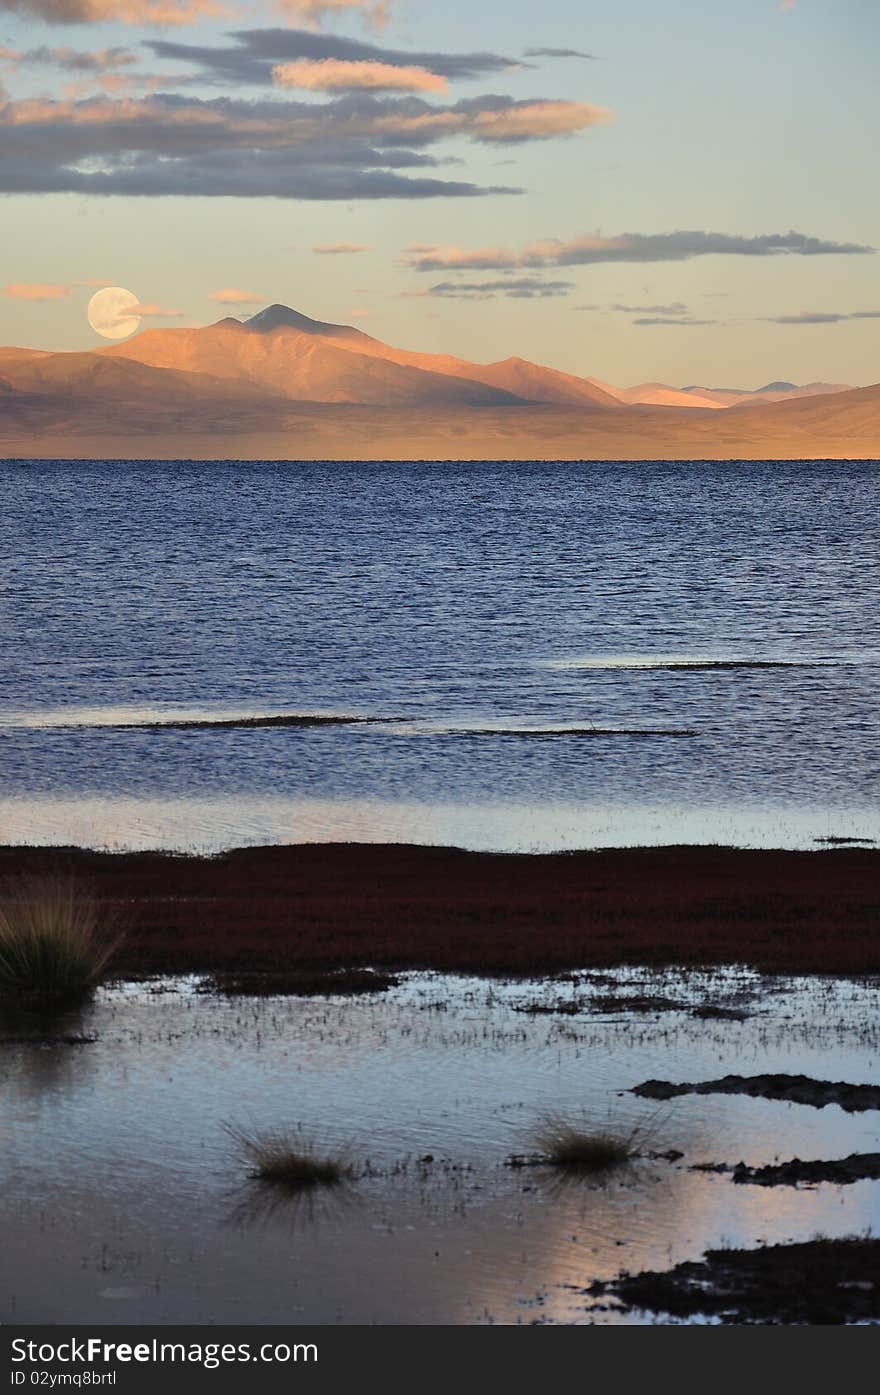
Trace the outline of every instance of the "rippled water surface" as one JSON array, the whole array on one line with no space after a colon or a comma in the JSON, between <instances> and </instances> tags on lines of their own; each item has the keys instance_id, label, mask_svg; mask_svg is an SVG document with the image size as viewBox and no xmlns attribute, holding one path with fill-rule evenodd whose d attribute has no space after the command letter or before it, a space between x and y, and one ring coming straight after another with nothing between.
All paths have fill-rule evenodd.
<instances>
[{"instance_id":1,"label":"rippled water surface","mask_svg":"<svg viewBox=\"0 0 880 1395\"><path fill-rule=\"evenodd\" d=\"M443 1322L620 1321L583 1292L594 1279L699 1257L706 1247L859 1234L880 1221L880 1182L771 1188L734 1184L729 1175L692 1171L693 1164L828 1158L878 1150L877 1115L725 1095L685 1096L660 1105L627 1092L646 1078L704 1081L727 1073L795 1072L856 1083L877 1080L876 988L823 981L764 981L740 970L708 977L626 971L551 984L504 983L416 974L385 995L358 999L217 1000L182 982L105 990L79 1017L48 1025L0 1017L2 1227L0 1322ZM300 1126L318 1146L347 1152L360 1175L345 1188L291 1201L251 1181L224 1124L258 1130ZM532 1132L549 1110L594 1129L633 1132L642 1153L681 1150L678 1160L643 1157L610 1178L564 1182L546 1169L505 1167L509 1155L532 1149ZM681 1005L676 1010L608 1012L602 997L666 994ZM743 1021L696 1020L686 1006L708 1000L736 1003L747 1015ZM520 1009L577 1001L575 1015L535 1015ZM77 1031L95 1040L67 1046L57 1036Z\"/></svg>"},{"instance_id":2,"label":"rippled water surface","mask_svg":"<svg viewBox=\"0 0 880 1395\"><path fill-rule=\"evenodd\" d=\"M531 848L685 840L801 846L826 835L880 837L876 790L880 767L880 553L880 473L874 463L406 464L67 463L0 464L0 840L198 847L260 841L356 837ZM282 714L360 715L376 722L255 728L217 724Z\"/></svg>"}]
</instances>

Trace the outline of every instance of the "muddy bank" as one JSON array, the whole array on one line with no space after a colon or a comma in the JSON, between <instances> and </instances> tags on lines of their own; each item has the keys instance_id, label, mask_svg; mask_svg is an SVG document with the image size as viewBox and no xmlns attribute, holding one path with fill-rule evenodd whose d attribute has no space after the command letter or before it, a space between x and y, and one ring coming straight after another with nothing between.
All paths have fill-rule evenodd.
<instances>
[{"instance_id":1,"label":"muddy bank","mask_svg":"<svg viewBox=\"0 0 880 1395\"><path fill-rule=\"evenodd\" d=\"M845 1185L859 1181L880 1179L880 1153L852 1154L843 1159L805 1161L794 1159L784 1163L752 1168L741 1163L732 1169L732 1179L735 1183L767 1186L786 1185L810 1185L825 1182Z\"/></svg>"},{"instance_id":2,"label":"muddy bank","mask_svg":"<svg viewBox=\"0 0 880 1395\"><path fill-rule=\"evenodd\" d=\"M727 1323L748 1324L804 1323L837 1325L880 1318L880 1239L847 1239L769 1246L753 1250L710 1250L701 1262L682 1263L666 1273L648 1271L591 1286L590 1294L615 1296L624 1307L684 1318L706 1315Z\"/></svg>"},{"instance_id":3,"label":"muddy bank","mask_svg":"<svg viewBox=\"0 0 880 1395\"><path fill-rule=\"evenodd\" d=\"M732 1094L797 1103L819 1108L835 1103L848 1112L880 1109L880 1086L815 1080L803 1075L768 1074L749 1077L730 1075L714 1080L692 1083L675 1083L656 1079L644 1082L630 1090L633 1094L650 1099L667 1100L688 1094Z\"/></svg>"},{"instance_id":4,"label":"muddy bank","mask_svg":"<svg viewBox=\"0 0 880 1395\"><path fill-rule=\"evenodd\" d=\"M114 854L72 849L9 847L0 849L0 879L25 872L69 871L91 885L100 899L133 910L134 925L116 965L121 973L324 970L342 967L422 968L538 975L587 966L748 964L765 971L867 974L880 970L880 850L754 851L707 847L625 849L545 855L472 853L446 848L401 845L307 844L242 849L207 858L158 853Z\"/></svg>"}]
</instances>

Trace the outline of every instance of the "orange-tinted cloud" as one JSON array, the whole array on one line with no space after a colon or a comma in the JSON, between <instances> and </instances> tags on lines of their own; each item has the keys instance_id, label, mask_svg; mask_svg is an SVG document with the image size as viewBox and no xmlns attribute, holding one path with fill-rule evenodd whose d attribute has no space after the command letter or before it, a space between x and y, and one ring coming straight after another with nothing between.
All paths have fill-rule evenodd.
<instances>
[{"instance_id":1,"label":"orange-tinted cloud","mask_svg":"<svg viewBox=\"0 0 880 1395\"><path fill-rule=\"evenodd\" d=\"M291 19L311 27L320 27L327 16L347 12L359 12L367 23L375 28L382 28L388 21L392 0L278 0L281 10Z\"/></svg>"},{"instance_id":2,"label":"orange-tinted cloud","mask_svg":"<svg viewBox=\"0 0 880 1395\"><path fill-rule=\"evenodd\" d=\"M353 254L371 250L371 245L344 242L313 245L311 250L316 254L326 255Z\"/></svg>"},{"instance_id":3,"label":"orange-tinted cloud","mask_svg":"<svg viewBox=\"0 0 880 1395\"><path fill-rule=\"evenodd\" d=\"M568 135L592 126L609 124L613 119L613 114L608 108L581 102L554 100L539 100L496 110L482 110L474 116L472 134L476 139L495 142L503 142Z\"/></svg>"},{"instance_id":4,"label":"orange-tinted cloud","mask_svg":"<svg viewBox=\"0 0 880 1395\"><path fill-rule=\"evenodd\" d=\"M331 92L361 90L386 91L422 91L445 92L448 88L447 78L420 66L403 66L376 61L350 61L328 58L319 60L301 59L293 62L277 64L272 69L273 82L279 86Z\"/></svg>"},{"instance_id":5,"label":"orange-tinted cloud","mask_svg":"<svg viewBox=\"0 0 880 1395\"><path fill-rule=\"evenodd\" d=\"M211 293L208 298L213 302L225 305L239 305L258 304L263 302L264 298L256 293L238 288L223 288Z\"/></svg>"},{"instance_id":6,"label":"orange-tinted cloud","mask_svg":"<svg viewBox=\"0 0 880 1395\"><path fill-rule=\"evenodd\" d=\"M18 283L12 282L6 284L3 289L3 293L10 298L29 301L47 301L65 298L71 294L71 286L51 283Z\"/></svg>"},{"instance_id":7,"label":"orange-tinted cloud","mask_svg":"<svg viewBox=\"0 0 880 1395\"><path fill-rule=\"evenodd\" d=\"M0 9L38 18L48 23L63 24L94 23L114 21L133 24L184 25L192 23L203 17L216 16L230 13L228 7L219 0L0 0Z\"/></svg>"}]
</instances>

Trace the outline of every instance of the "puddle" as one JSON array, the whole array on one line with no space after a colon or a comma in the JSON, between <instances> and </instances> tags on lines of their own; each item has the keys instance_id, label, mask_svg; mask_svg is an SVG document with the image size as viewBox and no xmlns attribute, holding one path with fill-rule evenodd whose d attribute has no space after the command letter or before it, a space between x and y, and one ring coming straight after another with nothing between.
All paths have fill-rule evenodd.
<instances>
[{"instance_id":1,"label":"puddle","mask_svg":"<svg viewBox=\"0 0 880 1395\"><path fill-rule=\"evenodd\" d=\"M653 1315L595 1299L588 1287L628 1272L667 1272L712 1250L862 1235L880 1219L880 1183L869 1178L800 1186L734 1186L730 1174L692 1169L721 1161L757 1169L789 1159L840 1159L877 1152L880 1114L734 1094L693 1094L658 1103L631 1093L648 1079L713 1081L733 1072L855 1082L876 1081L880 1046L876 986L829 980L767 980L746 971L650 973L630 970L546 981L495 982L459 976L412 973L382 993L342 997L233 997L204 994L197 978L104 989L76 1021L41 1025L39 1040L7 1040L0 1052L3 1271L0 1280L0 1320L5 1322L322 1323L651 1322ZM295 1194L250 1181L228 1134L228 1125L258 1131L300 1128L321 1147L345 1152L356 1166L350 1184ZM507 1167L551 1110L557 1117L645 1139L638 1159L607 1176L565 1178L552 1169ZM696 1018L693 1010L708 1003L745 1004L751 1016ZM585 1010L559 1014L521 1010L569 996ZM603 1013L589 1004L603 997L631 998L635 1009ZM637 1010L646 996L673 1004L656 1013Z\"/></svg>"}]
</instances>

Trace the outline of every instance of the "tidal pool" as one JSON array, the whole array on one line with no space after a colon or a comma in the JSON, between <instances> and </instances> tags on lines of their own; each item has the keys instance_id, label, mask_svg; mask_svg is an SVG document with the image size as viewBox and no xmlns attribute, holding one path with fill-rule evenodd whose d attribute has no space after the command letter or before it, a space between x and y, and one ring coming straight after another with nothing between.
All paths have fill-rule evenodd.
<instances>
[{"instance_id":1,"label":"tidal pool","mask_svg":"<svg viewBox=\"0 0 880 1395\"><path fill-rule=\"evenodd\" d=\"M735 1073L787 1072L856 1083L878 1082L877 985L819 979L777 980L736 969L711 975L629 970L536 983L414 973L385 994L354 998L222 998L203 994L193 979L110 986L85 1010L56 1021L0 1017L0 1163L4 1260L0 1277L0 1321L38 1323L490 1323L655 1321L654 1314L624 1314L584 1292L593 1280L697 1258L709 1247L865 1234L880 1218L880 1182L783 1188L733 1184L729 1174L693 1171L694 1164L837 1158L880 1148L877 1111L854 1113L731 1095L688 1095L659 1105L628 1092L647 1078L698 1081ZM358 1172L351 1184L292 1197L249 1180L225 1125L261 1130L300 1126L317 1145L347 1150ZM636 1133L642 1158L607 1177L563 1179L548 1168L510 1168L507 1158L530 1150L532 1131L549 1112L594 1128ZM695 1018L688 1008L711 1002L747 1013L743 1020ZM675 1001L676 1009L637 1009L645 994ZM633 1008L602 1005L623 996ZM680 1149L679 1159L646 1156Z\"/></svg>"}]
</instances>

